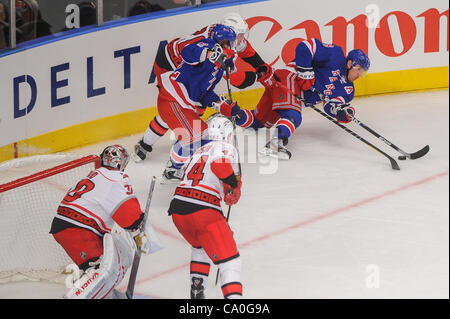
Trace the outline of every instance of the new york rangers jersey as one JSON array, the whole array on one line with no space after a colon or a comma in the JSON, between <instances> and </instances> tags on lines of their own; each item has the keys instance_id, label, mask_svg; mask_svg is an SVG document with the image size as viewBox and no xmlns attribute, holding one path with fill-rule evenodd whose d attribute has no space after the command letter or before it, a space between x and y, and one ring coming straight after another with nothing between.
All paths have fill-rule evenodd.
<instances>
[{"instance_id":1,"label":"new york rangers jersey","mask_svg":"<svg viewBox=\"0 0 450 319\"><path fill-rule=\"evenodd\" d=\"M142 212L138 201L133 192L131 184L127 175L120 171L116 170L112 170L102 167L89 173L87 177L81 180L73 187L68 192L60 204L57 210L57 214L55 218L59 223L53 223L50 233L54 233L60 230L53 228L75 227L79 227L87 229L100 236L110 232L115 222L123 228L128 228L133 229L139 223Z\"/></svg>"},{"instance_id":2,"label":"new york rangers jersey","mask_svg":"<svg viewBox=\"0 0 450 319\"><path fill-rule=\"evenodd\" d=\"M298 67L308 68L312 67L315 74L315 82L314 87L334 101L340 104L350 103L354 96L354 84L346 80L347 64L346 57L341 47L333 44L326 44L315 38L301 42L296 48L295 55L295 59L291 65ZM314 93L310 91L305 91L303 97L310 103L315 104L320 102L320 98Z\"/></svg>"},{"instance_id":3,"label":"new york rangers jersey","mask_svg":"<svg viewBox=\"0 0 450 319\"><path fill-rule=\"evenodd\" d=\"M180 184L176 189L174 197L169 208L169 213L184 214L189 214L203 209L210 208L215 209L222 213L221 205L221 201L224 195L223 190L223 182L217 177L212 168L213 162L220 163L228 162L232 165L237 163L238 154L236 148L232 145L228 143L219 141L213 141L198 149L193 155L186 167L185 172Z\"/></svg>"},{"instance_id":4,"label":"new york rangers jersey","mask_svg":"<svg viewBox=\"0 0 450 319\"><path fill-rule=\"evenodd\" d=\"M184 60L178 68L172 72L164 73L161 77L164 89L173 97L177 100L182 107L196 110L205 108L220 100L214 89L221 79L225 71L206 58L206 49L213 49L216 42L211 39L203 39L187 46L180 52Z\"/></svg>"}]
</instances>

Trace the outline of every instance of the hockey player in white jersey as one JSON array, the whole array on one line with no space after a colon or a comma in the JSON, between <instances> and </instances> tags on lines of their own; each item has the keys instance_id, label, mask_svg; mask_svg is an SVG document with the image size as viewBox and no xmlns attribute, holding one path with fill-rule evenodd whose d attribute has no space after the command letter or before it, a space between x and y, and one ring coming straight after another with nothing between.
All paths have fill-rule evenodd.
<instances>
[{"instance_id":1,"label":"hockey player in white jersey","mask_svg":"<svg viewBox=\"0 0 450 319\"><path fill-rule=\"evenodd\" d=\"M61 202L51 226L50 232L82 272L81 278L75 276L70 289L63 298L88 299L97 299L113 297L114 289L120 284L132 262L135 247L145 253L149 252L151 243L147 234L147 229L141 232L139 227L144 216L137 198L133 193L133 189L128 176L123 172L129 160L129 156L125 148L119 145L112 145L105 148L100 156L101 162L101 167L91 172L70 189ZM112 231L116 224L126 231L121 233Z\"/></svg>"},{"instance_id":2,"label":"hockey player in white jersey","mask_svg":"<svg viewBox=\"0 0 450 319\"><path fill-rule=\"evenodd\" d=\"M231 230L222 212L221 205L222 198L227 205L237 204L242 190L240 176L235 173L238 160L237 150L230 144L233 134L233 125L230 120L221 115L213 116L208 121L208 131L210 142L201 147L194 153L186 167L185 173L180 184L176 189L168 211L175 225L179 231L192 247L190 267L191 299L205 299L204 291L210 270L210 261L218 265L221 279L221 287L224 298L242 298L241 267L241 259Z\"/></svg>"}]
</instances>

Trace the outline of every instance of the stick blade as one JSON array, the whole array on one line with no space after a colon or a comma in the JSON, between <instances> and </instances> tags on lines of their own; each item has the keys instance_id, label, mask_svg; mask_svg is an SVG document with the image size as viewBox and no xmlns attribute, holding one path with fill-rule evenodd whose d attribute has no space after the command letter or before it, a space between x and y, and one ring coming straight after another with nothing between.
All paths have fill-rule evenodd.
<instances>
[{"instance_id":1,"label":"stick blade","mask_svg":"<svg viewBox=\"0 0 450 319\"><path fill-rule=\"evenodd\" d=\"M393 170L400 170L400 167L396 161L392 158L390 158L391 166Z\"/></svg>"},{"instance_id":2,"label":"stick blade","mask_svg":"<svg viewBox=\"0 0 450 319\"><path fill-rule=\"evenodd\" d=\"M411 160L420 158L421 157L422 157L428 153L430 149L429 145L426 145L425 147L418 151L414 153L411 153L409 157Z\"/></svg>"}]
</instances>

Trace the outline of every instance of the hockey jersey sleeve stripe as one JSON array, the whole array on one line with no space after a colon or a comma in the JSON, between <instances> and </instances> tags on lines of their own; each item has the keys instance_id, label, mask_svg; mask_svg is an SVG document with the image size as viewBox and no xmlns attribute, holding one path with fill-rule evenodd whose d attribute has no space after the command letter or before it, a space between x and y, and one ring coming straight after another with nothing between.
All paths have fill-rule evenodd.
<instances>
[{"instance_id":1,"label":"hockey jersey sleeve stripe","mask_svg":"<svg viewBox=\"0 0 450 319\"><path fill-rule=\"evenodd\" d=\"M176 100L179 104L183 106L183 108L190 109L195 111L197 107L201 107L201 103L193 101L189 98L189 95L186 89L183 85L179 83L173 78L175 73L168 72L161 75L161 78L164 89L168 94Z\"/></svg>"},{"instance_id":2,"label":"hockey jersey sleeve stripe","mask_svg":"<svg viewBox=\"0 0 450 319\"><path fill-rule=\"evenodd\" d=\"M137 198L133 197L121 203L119 207L116 209L112 215L112 219L120 226L126 229L130 228L134 223L140 219L142 212Z\"/></svg>"}]
</instances>

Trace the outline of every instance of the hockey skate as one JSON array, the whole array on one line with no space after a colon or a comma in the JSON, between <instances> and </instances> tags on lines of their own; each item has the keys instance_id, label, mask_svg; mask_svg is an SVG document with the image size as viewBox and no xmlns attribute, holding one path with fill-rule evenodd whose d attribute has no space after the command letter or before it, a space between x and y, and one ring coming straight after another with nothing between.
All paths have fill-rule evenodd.
<instances>
[{"instance_id":1,"label":"hockey skate","mask_svg":"<svg viewBox=\"0 0 450 319\"><path fill-rule=\"evenodd\" d=\"M283 139L276 138L272 138L259 153L268 156L284 160L288 160L290 159L292 155L290 151L284 146L287 145L287 138Z\"/></svg>"},{"instance_id":2,"label":"hockey skate","mask_svg":"<svg viewBox=\"0 0 450 319\"><path fill-rule=\"evenodd\" d=\"M184 172L184 167L178 168L180 169L175 168L170 160L169 160L165 169L162 175L161 185L162 184L179 183L183 176Z\"/></svg>"},{"instance_id":3,"label":"hockey skate","mask_svg":"<svg viewBox=\"0 0 450 319\"><path fill-rule=\"evenodd\" d=\"M143 140L141 140L135 145L134 150L134 151L135 152L131 153L131 156L136 163L140 162L146 159L147 152L151 152L152 150L152 146L144 143Z\"/></svg>"},{"instance_id":4,"label":"hockey skate","mask_svg":"<svg viewBox=\"0 0 450 319\"><path fill-rule=\"evenodd\" d=\"M203 279L195 277L192 277L192 282L190 296L191 294L191 299L205 299L204 288L203 283Z\"/></svg>"}]
</instances>

